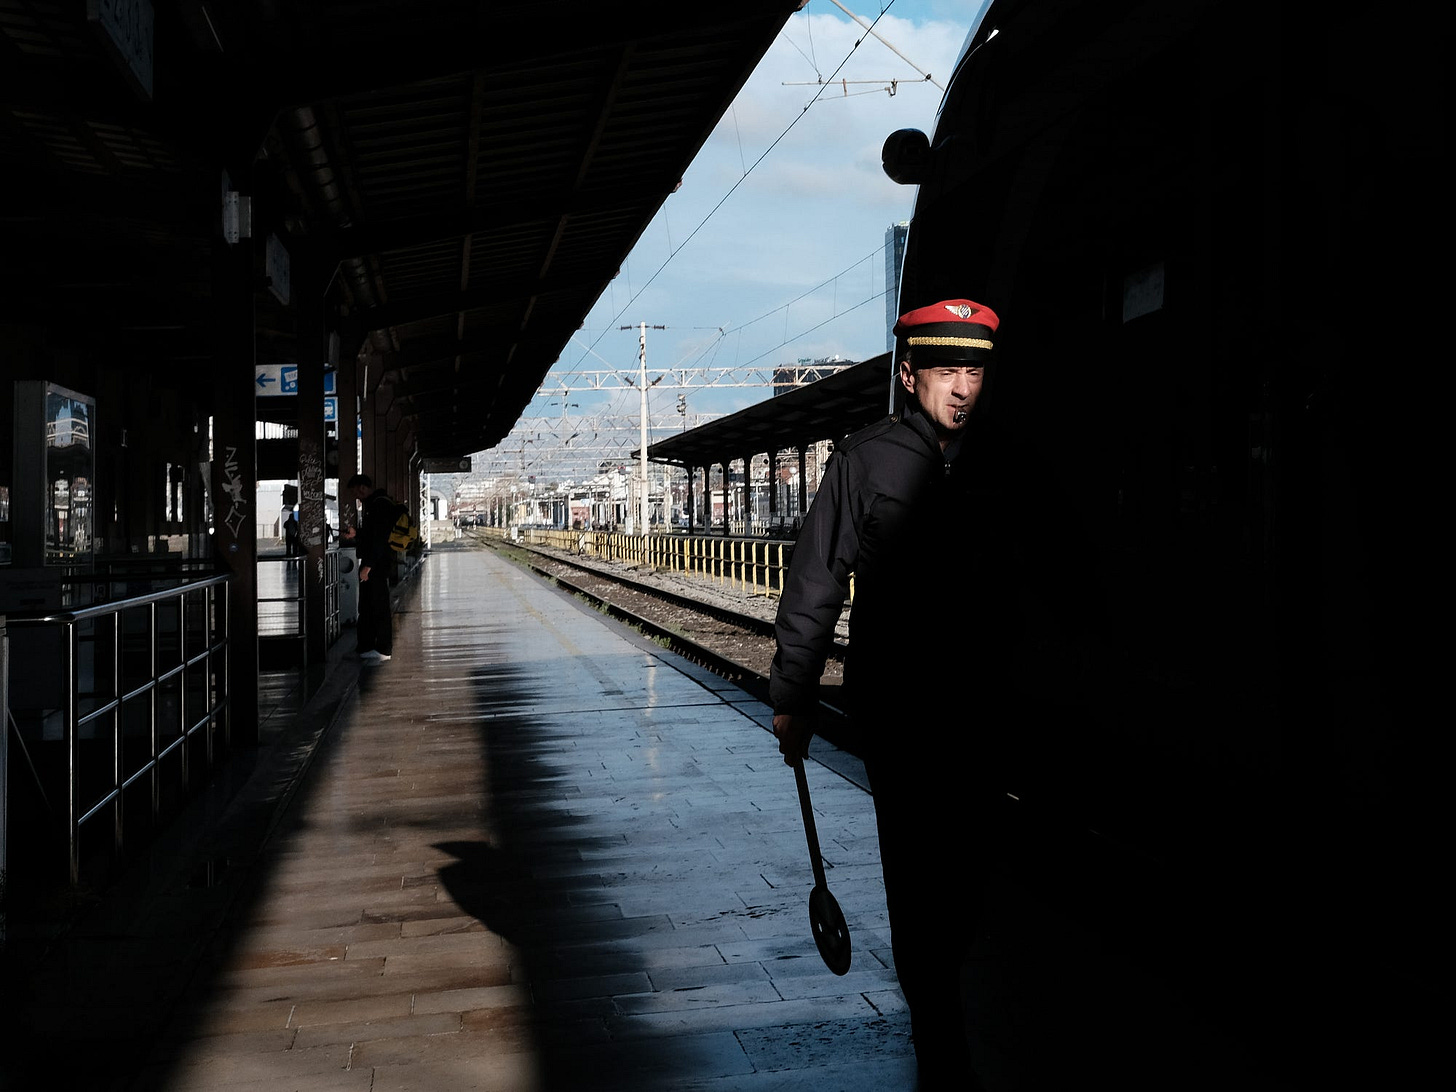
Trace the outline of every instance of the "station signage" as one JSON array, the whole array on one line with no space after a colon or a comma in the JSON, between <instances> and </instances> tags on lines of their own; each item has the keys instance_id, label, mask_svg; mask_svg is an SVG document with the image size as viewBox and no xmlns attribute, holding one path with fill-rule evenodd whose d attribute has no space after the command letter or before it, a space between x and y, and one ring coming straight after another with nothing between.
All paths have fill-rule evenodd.
<instances>
[{"instance_id":1,"label":"station signage","mask_svg":"<svg viewBox=\"0 0 1456 1092\"><path fill-rule=\"evenodd\" d=\"M421 469L424 474L470 473L472 464L470 456L455 458L426 458L422 460Z\"/></svg>"},{"instance_id":2,"label":"station signage","mask_svg":"<svg viewBox=\"0 0 1456 1092\"><path fill-rule=\"evenodd\" d=\"M255 364L255 395L265 398L298 396L298 364ZM336 377L334 371L325 371L324 378L323 418L327 424L339 421L339 407L336 392Z\"/></svg>"},{"instance_id":3,"label":"station signage","mask_svg":"<svg viewBox=\"0 0 1456 1092\"><path fill-rule=\"evenodd\" d=\"M264 397L291 396L298 394L298 368L296 364L257 364L255 368L255 378L256 394Z\"/></svg>"},{"instance_id":4,"label":"station signage","mask_svg":"<svg viewBox=\"0 0 1456 1092\"><path fill-rule=\"evenodd\" d=\"M255 394L264 397L294 396L298 394L298 364L256 364L255 369ZM324 375L324 396L336 396L336 372L326 371Z\"/></svg>"}]
</instances>

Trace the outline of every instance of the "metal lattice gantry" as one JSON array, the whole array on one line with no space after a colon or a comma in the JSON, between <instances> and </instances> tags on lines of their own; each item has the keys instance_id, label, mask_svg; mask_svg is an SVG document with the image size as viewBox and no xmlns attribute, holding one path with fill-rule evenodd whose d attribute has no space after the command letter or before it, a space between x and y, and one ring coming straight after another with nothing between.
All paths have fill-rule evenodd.
<instances>
[{"instance_id":1,"label":"metal lattice gantry","mask_svg":"<svg viewBox=\"0 0 1456 1092\"><path fill-rule=\"evenodd\" d=\"M616 465L625 463L640 443L639 421L635 415L608 412L572 418L523 417L499 445L474 457L475 474L486 477L521 476L532 475L550 480L579 480L597 474L605 461ZM653 414L648 421L650 442L709 423L723 415L722 414Z\"/></svg>"},{"instance_id":2,"label":"metal lattice gantry","mask_svg":"<svg viewBox=\"0 0 1456 1092\"><path fill-rule=\"evenodd\" d=\"M728 389L750 387L773 388L794 388L853 366L853 361L832 359L819 361L799 361L791 365L783 364L765 367L714 366L664 369L649 385L655 390ZM598 391L616 391L637 389L637 379L623 369L599 369L548 372L542 386L542 395Z\"/></svg>"}]
</instances>

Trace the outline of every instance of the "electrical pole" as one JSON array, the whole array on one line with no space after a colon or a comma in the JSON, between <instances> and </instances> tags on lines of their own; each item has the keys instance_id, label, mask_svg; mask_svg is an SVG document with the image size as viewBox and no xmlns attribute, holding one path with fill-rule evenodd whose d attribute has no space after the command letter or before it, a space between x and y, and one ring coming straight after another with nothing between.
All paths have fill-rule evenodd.
<instances>
[{"instance_id":1,"label":"electrical pole","mask_svg":"<svg viewBox=\"0 0 1456 1092\"><path fill-rule=\"evenodd\" d=\"M640 486L641 490L640 505L641 534L647 536L650 524L650 482L648 474L648 408L645 354L647 324L639 322L639 381L641 408L639 432L640 448ZM666 329L665 325L654 325L649 328L660 330ZM630 330L633 326L621 326L620 330Z\"/></svg>"}]
</instances>

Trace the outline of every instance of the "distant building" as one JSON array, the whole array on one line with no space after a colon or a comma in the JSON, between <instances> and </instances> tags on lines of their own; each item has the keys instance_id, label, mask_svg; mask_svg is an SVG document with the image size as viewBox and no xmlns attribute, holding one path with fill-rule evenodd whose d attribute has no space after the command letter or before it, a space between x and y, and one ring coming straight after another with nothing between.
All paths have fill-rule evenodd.
<instances>
[{"instance_id":1,"label":"distant building","mask_svg":"<svg viewBox=\"0 0 1456 1092\"><path fill-rule=\"evenodd\" d=\"M899 314L899 301L903 261L909 224L906 220L887 227L885 239L886 285L886 349L893 354L895 347L895 340L892 331Z\"/></svg>"}]
</instances>

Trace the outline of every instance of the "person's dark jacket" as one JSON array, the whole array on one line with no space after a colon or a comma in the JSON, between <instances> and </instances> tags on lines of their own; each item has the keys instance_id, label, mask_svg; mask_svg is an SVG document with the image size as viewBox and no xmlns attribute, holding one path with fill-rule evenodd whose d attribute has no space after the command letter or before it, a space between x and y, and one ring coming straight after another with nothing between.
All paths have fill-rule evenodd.
<instances>
[{"instance_id":1,"label":"person's dark jacket","mask_svg":"<svg viewBox=\"0 0 1456 1092\"><path fill-rule=\"evenodd\" d=\"M395 560L395 554L389 542L389 537L401 507L383 491L376 489L362 502L362 523L356 540L360 564L379 568L381 572L387 572Z\"/></svg>"},{"instance_id":2,"label":"person's dark jacket","mask_svg":"<svg viewBox=\"0 0 1456 1092\"><path fill-rule=\"evenodd\" d=\"M770 695L775 713L811 714L817 709L819 682L853 572L855 589L845 673L845 693L853 702L876 701L897 690L914 664L950 663L951 670L986 643L975 636L985 625L998 626L1004 613L994 560L1001 499L990 446L975 425L946 458L930 425L917 411L890 417L849 437L836 448L795 545L776 623L778 648L771 670Z\"/></svg>"}]
</instances>

